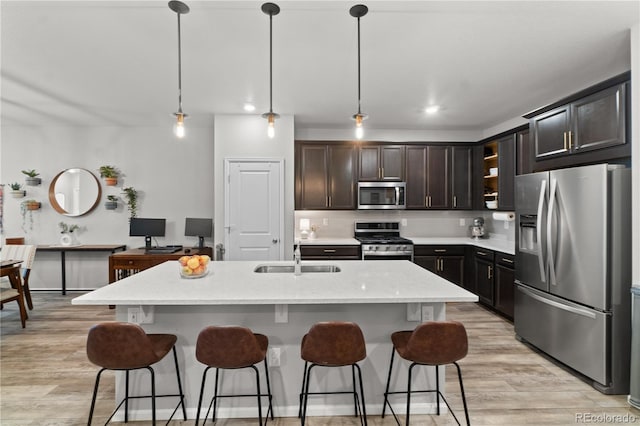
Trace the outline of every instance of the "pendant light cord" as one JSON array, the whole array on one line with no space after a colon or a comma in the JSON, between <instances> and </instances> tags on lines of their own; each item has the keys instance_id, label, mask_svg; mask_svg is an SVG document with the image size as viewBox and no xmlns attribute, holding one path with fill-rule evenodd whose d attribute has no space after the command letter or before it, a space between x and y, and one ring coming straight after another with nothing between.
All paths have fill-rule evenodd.
<instances>
[{"instance_id":1,"label":"pendant light cord","mask_svg":"<svg viewBox=\"0 0 640 426\"><path fill-rule=\"evenodd\" d=\"M358 47L357 45L358 53L357 57L358 73L358 114L361 114L361 82L360 77L361 73L360 50L360 17L358 17L357 20L357 41Z\"/></svg>"},{"instance_id":2,"label":"pendant light cord","mask_svg":"<svg viewBox=\"0 0 640 426\"><path fill-rule=\"evenodd\" d=\"M177 13L178 31L178 93L179 106L178 111L182 115L182 98L181 75L181 25L180 13Z\"/></svg>"},{"instance_id":3,"label":"pendant light cord","mask_svg":"<svg viewBox=\"0 0 640 426\"><path fill-rule=\"evenodd\" d=\"M270 24L270 37L269 41L270 47L270 62L269 60L270 66L270 80L269 84L270 88L270 113L273 113L272 102L272 92L273 94L272 86L273 88L272 79L272 70L273 58L272 37L272 22L273 14L271 13L269 14Z\"/></svg>"}]
</instances>

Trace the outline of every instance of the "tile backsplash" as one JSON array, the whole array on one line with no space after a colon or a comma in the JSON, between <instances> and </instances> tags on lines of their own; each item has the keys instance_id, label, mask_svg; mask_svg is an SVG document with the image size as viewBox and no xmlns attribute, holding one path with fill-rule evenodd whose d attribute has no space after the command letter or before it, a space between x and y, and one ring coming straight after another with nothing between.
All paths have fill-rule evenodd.
<instances>
[{"instance_id":1,"label":"tile backsplash","mask_svg":"<svg viewBox=\"0 0 640 426\"><path fill-rule=\"evenodd\" d=\"M515 241L515 221L502 221L494 220L492 216L493 212L485 211L417 211L407 210L385 211L378 210L372 211L336 211L300 210L295 212L295 238L300 236L299 228L300 219L309 219L316 232L318 238L337 238L354 237L354 221L396 221L401 223L400 232L403 237L463 237L470 236L470 227L474 217L483 217L485 221L485 226L490 238L497 238Z\"/></svg>"}]
</instances>

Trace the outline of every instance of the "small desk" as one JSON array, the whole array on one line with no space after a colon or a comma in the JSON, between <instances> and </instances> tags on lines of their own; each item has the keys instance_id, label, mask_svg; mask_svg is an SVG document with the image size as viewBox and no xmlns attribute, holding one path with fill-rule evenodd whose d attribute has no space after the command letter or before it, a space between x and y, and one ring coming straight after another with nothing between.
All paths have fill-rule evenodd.
<instances>
[{"instance_id":1,"label":"small desk","mask_svg":"<svg viewBox=\"0 0 640 426\"><path fill-rule=\"evenodd\" d=\"M202 249L186 247L174 253L160 254L154 254L146 253L144 249L133 249L113 254L109 256L109 284L141 271L160 264L170 260L177 260L181 257L187 255L207 255L213 259L213 251L211 247L203 247ZM190 251L187 254L186 250Z\"/></svg>"},{"instance_id":2,"label":"small desk","mask_svg":"<svg viewBox=\"0 0 640 426\"><path fill-rule=\"evenodd\" d=\"M62 295L66 295L66 252L97 252L104 251L114 253L121 251L126 250L126 245L76 245L72 246L52 245L37 245L37 251L52 252L60 252L61 258L62 289Z\"/></svg>"}]
</instances>

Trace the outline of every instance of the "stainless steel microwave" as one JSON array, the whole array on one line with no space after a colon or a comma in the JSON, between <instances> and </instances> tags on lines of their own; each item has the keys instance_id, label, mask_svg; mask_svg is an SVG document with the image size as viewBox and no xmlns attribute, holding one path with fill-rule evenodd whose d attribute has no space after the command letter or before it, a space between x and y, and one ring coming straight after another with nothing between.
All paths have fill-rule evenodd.
<instances>
[{"instance_id":1,"label":"stainless steel microwave","mask_svg":"<svg viewBox=\"0 0 640 426\"><path fill-rule=\"evenodd\" d=\"M358 209L406 209L406 182L358 182Z\"/></svg>"}]
</instances>

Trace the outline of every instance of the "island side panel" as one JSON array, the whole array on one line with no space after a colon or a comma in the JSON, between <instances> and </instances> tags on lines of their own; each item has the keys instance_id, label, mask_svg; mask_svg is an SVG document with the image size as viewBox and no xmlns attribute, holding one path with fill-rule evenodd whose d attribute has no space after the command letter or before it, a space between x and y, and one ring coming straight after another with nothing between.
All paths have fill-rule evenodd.
<instances>
[{"instance_id":1,"label":"island side panel","mask_svg":"<svg viewBox=\"0 0 640 426\"><path fill-rule=\"evenodd\" d=\"M177 348L185 394L188 418L195 418L202 374L205 367L195 359L195 349L198 333L207 325L241 325L268 336L270 348L280 348L280 366L269 365L275 417L297 417L304 362L300 357L300 343L303 336L315 322L336 320L356 322L362 329L367 345L367 358L361 362L367 414L381 414L383 398L392 346L390 340L391 333L400 330L413 330L418 321L407 321L407 303L384 304L354 304L288 305L288 323L275 323L275 305L187 306L154 306L154 323L141 325L147 333L172 333L178 335ZM308 410L309 416L353 414L353 400L348 395L310 396ZM351 372L349 368L325 368L315 367L310 391L351 389ZM221 372L223 380L222 393L255 393L255 377L252 369ZM225 398L219 406L218 414L220 418L256 417L257 413L255 398ZM155 365L157 394L174 393L176 388L172 356ZM435 388L435 372L433 366L414 369L413 389ZM391 389L406 390L407 362L396 356ZM131 376L131 395L149 393L148 372L137 372ZM150 402L133 401L130 417L135 420L150 419ZM435 413L432 395L424 395L412 405L412 413ZM167 419L176 403L175 398L162 398L157 401L158 418ZM445 320L445 303L422 303L433 307L435 320ZM119 399L124 395L124 372L116 375L116 394ZM215 372L211 370L207 379L206 402L211 398ZM392 399L395 411L403 412L407 400L399 396ZM119 321L127 321L127 306L118 306L116 316ZM260 364L261 384L266 391L262 364ZM444 389L444 374L440 374L441 389Z\"/></svg>"}]
</instances>

